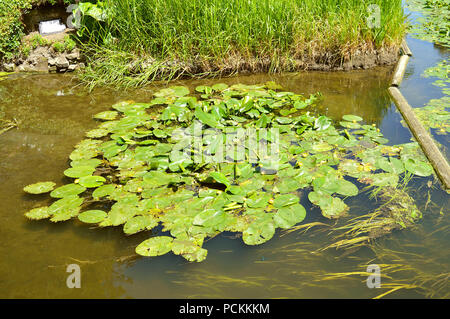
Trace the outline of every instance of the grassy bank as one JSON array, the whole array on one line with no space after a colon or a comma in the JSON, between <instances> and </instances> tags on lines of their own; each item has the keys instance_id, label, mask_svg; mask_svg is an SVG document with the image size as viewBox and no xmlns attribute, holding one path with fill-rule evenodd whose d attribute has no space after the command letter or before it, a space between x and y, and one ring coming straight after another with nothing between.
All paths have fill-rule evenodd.
<instances>
[{"instance_id":1,"label":"grassy bank","mask_svg":"<svg viewBox=\"0 0 450 319\"><path fill-rule=\"evenodd\" d=\"M85 48L91 63L82 78L91 86L109 84L125 86L137 86L155 79L169 79L182 75L198 76L207 75L221 75L242 71L268 71L273 72L303 69L315 64L339 67L359 52L372 52L376 50L393 48L399 43L405 32L404 16L400 0L374 0L369 3L353 0L327 0L319 1L271 0L259 1L237 0L105 0L97 5L96 9L104 10L102 17L95 11L84 10L84 28L80 30L86 43ZM378 27L371 28L368 22L371 3L380 7L380 23Z\"/></svg>"}]
</instances>

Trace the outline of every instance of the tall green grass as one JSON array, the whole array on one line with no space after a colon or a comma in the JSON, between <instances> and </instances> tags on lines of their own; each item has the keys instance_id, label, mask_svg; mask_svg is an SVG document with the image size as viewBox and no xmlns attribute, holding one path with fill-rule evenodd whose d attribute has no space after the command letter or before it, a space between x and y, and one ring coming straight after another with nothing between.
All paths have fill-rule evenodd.
<instances>
[{"instance_id":1,"label":"tall green grass","mask_svg":"<svg viewBox=\"0 0 450 319\"><path fill-rule=\"evenodd\" d=\"M84 77L92 84L123 83L134 86L155 78L167 78L182 74L220 74L243 70L252 71L278 71L298 69L309 63L320 63L336 66L357 50L377 49L398 45L405 32L404 17L401 0L323 0L319 1L307 0L105 0L109 19L90 29L92 36L88 44L93 63ZM380 6L381 18L380 28L371 28L367 22L369 14L368 7L371 3Z\"/></svg>"}]
</instances>

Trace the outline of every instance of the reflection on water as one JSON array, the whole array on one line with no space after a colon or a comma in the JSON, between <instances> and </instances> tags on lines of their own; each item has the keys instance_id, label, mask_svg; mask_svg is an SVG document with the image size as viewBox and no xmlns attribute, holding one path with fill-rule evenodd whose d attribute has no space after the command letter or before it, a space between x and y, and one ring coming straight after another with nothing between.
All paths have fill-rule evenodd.
<instances>
[{"instance_id":1,"label":"reflection on water","mask_svg":"<svg viewBox=\"0 0 450 319\"><path fill-rule=\"evenodd\" d=\"M374 297L382 292L367 289L364 276L346 275L337 279L333 273L361 272L369 261L390 264L401 259L387 252L399 250L404 264L411 263L423 273L448 273L448 256L446 245L448 238L448 197L435 182L431 189L426 184L427 179L414 179L410 185L419 207L425 214L424 220L414 229L395 233L378 242L379 247L375 252L367 248L343 256L341 252L320 249L329 244L333 237L327 228L314 228L306 232L278 233L265 245L254 247L246 246L239 237L226 233L207 241L205 245L209 252L208 258L202 263L189 263L179 257L170 254L156 258L138 258L134 253L135 246L148 237L149 232L126 237L120 229L100 229L83 225L75 220L65 223L53 224L46 220L37 222L27 221L23 215L29 209L47 204L48 196L31 196L22 192L22 186L39 181L52 180L62 185L64 181L62 171L68 167L68 155L86 131L96 126L91 115L108 109L113 103L122 100L149 101L152 92L166 84L155 85L135 91L120 92L98 89L90 93L83 90L71 77L60 75L16 75L0 83L0 111L17 120L20 126L0 136L0 237L0 298L124 298L128 297L173 298L199 297L270 298L274 297L299 298L349 297L364 298ZM287 90L305 94L320 92L324 95L321 107L316 111L336 119L350 113L363 117L367 123L377 123L391 143L406 143L411 136L408 130L399 124L400 118L386 92L392 68L378 68L373 70L329 73L320 72L277 75L257 75L233 77L219 80L188 80L175 83L195 88L199 84L207 85L215 82L255 84L270 81L278 82ZM73 263L81 265L81 289L67 289L66 284L66 266ZM369 210L366 193L349 202L352 214L356 216ZM397 297L421 297L421 289L418 282L414 289L402 289L391 295ZM324 221L317 209L305 205L310 221ZM416 82L416 72L422 72L422 66L412 65L409 76ZM441 297L449 291L440 289L435 296ZM406 78L408 92L414 91ZM401 281L406 279L389 274L392 278Z\"/></svg>"}]
</instances>

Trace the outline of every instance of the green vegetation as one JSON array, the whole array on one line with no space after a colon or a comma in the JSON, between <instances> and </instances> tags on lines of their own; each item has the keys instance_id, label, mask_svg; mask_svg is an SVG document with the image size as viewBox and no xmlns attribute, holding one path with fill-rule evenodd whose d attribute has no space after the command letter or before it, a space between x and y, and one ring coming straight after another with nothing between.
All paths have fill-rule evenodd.
<instances>
[{"instance_id":1,"label":"green vegetation","mask_svg":"<svg viewBox=\"0 0 450 319\"><path fill-rule=\"evenodd\" d=\"M418 38L439 44L446 47L450 47L450 22L448 18L450 15L450 0L408 0L407 3L411 10L420 12L424 16L417 19L417 22L410 31L411 33L415 34Z\"/></svg>"},{"instance_id":2,"label":"green vegetation","mask_svg":"<svg viewBox=\"0 0 450 319\"><path fill-rule=\"evenodd\" d=\"M68 51L68 52L72 51L75 47L76 45L75 41L70 38L71 37L67 35L64 37L64 41L60 42L56 42L52 44L53 49L57 52L63 52Z\"/></svg>"},{"instance_id":3,"label":"green vegetation","mask_svg":"<svg viewBox=\"0 0 450 319\"><path fill-rule=\"evenodd\" d=\"M34 6L48 4L54 5L58 3L70 4L76 2L73 0L0 0L0 62L6 60L6 61L11 60L20 53L24 54L26 56L31 50L26 44L22 44L22 37L25 35L23 31L23 25L21 19L23 14ZM32 46L42 45L46 45L46 43L40 43L44 38L35 37L37 42L33 42Z\"/></svg>"},{"instance_id":4,"label":"green vegetation","mask_svg":"<svg viewBox=\"0 0 450 319\"><path fill-rule=\"evenodd\" d=\"M24 10L31 8L32 0L0 0L0 60L4 59L9 60L13 58L18 52L23 34L23 27L20 19Z\"/></svg>"},{"instance_id":5,"label":"green vegetation","mask_svg":"<svg viewBox=\"0 0 450 319\"><path fill-rule=\"evenodd\" d=\"M424 16L418 19L418 23L414 25L411 31L415 37L438 44L446 48L450 48L450 22L448 18L450 11L450 0L410 0L408 3L412 10L418 11ZM413 109L425 127L433 129L436 134L445 135L450 132L450 114L449 110L450 106L450 66L447 60L444 59L436 65L426 70L423 75L425 77L434 77L438 79L432 84L442 88L443 97L438 99L432 99L423 107Z\"/></svg>"},{"instance_id":6,"label":"green vegetation","mask_svg":"<svg viewBox=\"0 0 450 319\"><path fill-rule=\"evenodd\" d=\"M276 72L302 69L316 63L332 66L339 66L357 51L365 52L374 49L397 47L405 32L404 16L400 0L350 1L338 0L316 1L273 0L263 1L229 0L195 0L191 1L175 0L104 0L96 4L82 3L79 9L82 16L82 27L78 33L86 42L85 50L89 51L90 65L82 79L91 86L110 84L128 86L138 86L154 79L172 79L180 75L189 76L220 75L243 71L265 71ZM372 28L368 22L371 12L368 8L370 4L379 6L381 15L380 26Z\"/></svg>"},{"instance_id":7,"label":"green vegetation","mask_svg":"<svg viewBox=\"0 0 450 319\"><path fill-rule=\"evenodd\" d=\"M157 229L171 234L151 238L141 243L135 250L139 255L156 256L171 251L191 261L203 261L208 253L202 246L205 239L226 231L242 233L243 241L249 245L259 245L271 239L277 228L288 229L303 221L307 214L303 204L318 206L324 218L333 219L339 218L349 213L345 198L359 195L361 185L384 201L391 202L376 211L374 220L384 222L391 230L411 226L421 217L412 200L405 192L405 186L413 174L424 177L432 175L433 171L421 152L417 143L388 146L387 141L374 125L363 124L360 117L346 114L336 127L329 118L304 111L319 102L319 95L304 96L279 90L279 86L272 82L263 85L229 85L200 86L196 88L197 95L191 95L186 87L176 86L163 89L154 94L154 99L147 103L121 102L112 106L113 110L101 112L93 117L101 122L98 127L86 133L87 138L79 143L70 155L71 167L64 171L64 175L73 179L72 183L53 189L52 183L36 184L26 187L25 191L41 193L44 187L56 201L49 206L35 208L25 214L30 219L50 218L53 222L66 221L76 216L83 223L97 224L101 227L122 226L125 234L131 235L146 230ZM366 220L351 226L357 235L368 229ZM376 234L387 229L381 227Z\"/></svg>"}]
</instances>

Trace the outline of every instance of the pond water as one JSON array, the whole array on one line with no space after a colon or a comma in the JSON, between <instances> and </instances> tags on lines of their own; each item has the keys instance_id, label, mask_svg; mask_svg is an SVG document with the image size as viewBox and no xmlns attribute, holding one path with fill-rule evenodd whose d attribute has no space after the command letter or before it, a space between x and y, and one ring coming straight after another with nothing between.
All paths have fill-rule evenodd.
<instances>
[{"instance_id":1,"label":"pond water","mask_svg":"<svg viewBox=\"0 0 450 319\"><path fill-rule=\"evenodd\" d=\"M38 181L51 180L61 185L67 181L62 173L69 165L68 156L85 132L97 126L91 115L109 109L111 105L121 100L148 101L156 90L175 83L155 85L129 92L116 92L99 88L89 94L69 75L14 75L0 82L0 111L17 120L20 126L0 135L0 219L0 298L371 298L387 291L398 283L413 285L394 292L387 297L422 297L427 293L434 297L448 296L449 288L436 289L449 281L437 281L449 274L450 256L448 252L449 232L449 197L434 178L414 178L409 185L409 193L416 201L424 216L415 228L395 232L379 240L374 249L364 248L349 254L334 250L319 251L334 241L330 228L314 228L306 232L277 232L273 239L260 246L247 246L233 233L224 233L207 241L204 246L208 251L208 257L203 263L190 263L172 254L151 258L139 257L133 252L136 246L152 234L147 232L126 237L120 228L102 228L90 227L75 220L54 224L48 221L28 221L23 214L31 208L48 204L48 195L27 195L21 190L24 186ZM328 73L323 72L271 75L241 76L216 80L197 80L177 81L175 85L187 85L193 90L197 85L208 85L219 82L253 84L274 81L290 91L307 94L321 92L324 100L317 111L339 121L344 114L360 115L368 124L376 123L391 145L409 142L412 133L400 124L401 117L389 97L387 90L393 67L381 67L371 70ZM420 107L430 99L442 97L440 89L430 84L434 81L420 76L425 69L435 64L449 54L429 43L409 38L408 42L413 52L401 90L413 107ZM366 286L366 276L353 275L340 278L330 278L326 274L365 271L368 263L396 265L403 271L390 273L384 289L371 289ZM348 201L351 216L358 216L377 206L364 193ZM81 289L69 289L66 285L66 266L73 263L81 265ZM305 204L308 216L304 223L314 221L327 222L318 209ZM435 136L446 149L449 145L448 136ZM437 282L433 289L427 289L426 278Z\"/></svg>"}]
</instances>

